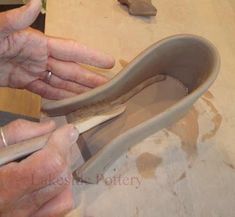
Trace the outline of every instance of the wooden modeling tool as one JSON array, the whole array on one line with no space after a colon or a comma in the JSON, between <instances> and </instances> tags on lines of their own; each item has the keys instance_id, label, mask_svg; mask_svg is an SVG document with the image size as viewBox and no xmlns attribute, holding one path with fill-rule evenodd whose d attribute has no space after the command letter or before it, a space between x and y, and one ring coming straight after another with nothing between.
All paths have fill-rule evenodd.
<instances>
[{"instance_id":1,"label":"wooden modeling tool","mask_svg":"<svg viewBox=\"0 0 235 217\"><path fill-rule=\"evenodd\" d=\"M16 144L0 149L0 166L4 165L8 163L22 159L43 148L46 144L51 134L47 134L42 136L38 137ZM101 110L98 112L94 113L90 113L82 114L82 115L78 117L77 121L76 121L72 123L78 130L81 134L100 124L112 119L118 116L124 112L126 108L124 105L117 105L119 106L114 106L108 109Z\"/></svg>"}]
</instances>

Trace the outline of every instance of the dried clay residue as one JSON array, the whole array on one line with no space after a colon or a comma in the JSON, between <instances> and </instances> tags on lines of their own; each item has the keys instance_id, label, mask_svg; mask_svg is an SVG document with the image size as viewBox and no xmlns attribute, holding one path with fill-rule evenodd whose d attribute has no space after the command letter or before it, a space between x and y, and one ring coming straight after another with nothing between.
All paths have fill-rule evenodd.
<instances>
[{"instance_id":1,"label":"dried clay residue","mask_svg":"<svg viewBox=\"0 0 235 217\"><path fill-rule=\"evenodd\" d=\"M225 165L226 165L232 169L233 169L234 171L235 167L233 164L229 163L228 163L224 161Z\"/></svg>"},{"instance_id":2,"label":"dried clay residue","mask_svg":"<svg viewBox=\"0 0 235 217\"><path fill-rule=\"evenodd\" d=\"M199 134L198 114L198 113L194 107L185 115L186 116L173 125L168 128L168 130L176 135L181 139L182 149L187 153L188 157L193 156L194 156L197 150L197 141Z\"/></svg>"},{"instance_id":3,"label":"dried clay residue","mask_svg":"<svg viewBox=\"0 0 235 217\"><path fill-rule=\"evenodd\" d=\"M162 159L150 153L148 153L147 152L142 154L137 158L136 163L136 165L139 172L142 177L147 179L154 178L155 176L155 171L158 165L161 164L162 160Z\"/></svg>"},{"instance_id":4,"label":"dried clay residue","mask_svg":"<svg viewBox=\"0 0 235 217\"><path fill-rule=\"evenodd\" d=\"M202 140L203 142L213 137L216 133L220 127L222 122L222 117L219 113L215 107L212 102L211 102L207 99L206 98L202 98L207 105L208 105L210 109L213 114L213 117L211 121L213 122L214 127L207 133L202 136Z\"/></svg>"},{"instance_id":5,"label":"dried clay residue","mask_svg":"<svg viewBox=\"0 0 235 217\"><path fill-rule=\"evenodd\" d=\"M185 172L177 179L177 183L178 182L186 178L186 173Z\"/></svg>"},{"instance_id":6,"label":"dried clay residue","mask_svg":"<svg viewBox=\"0 0 235 217\"><path fill-rule=\"evenodd\" d=\"M137 206L133 217L139 217L139 208Z\"/></svg>"}]
</instances>

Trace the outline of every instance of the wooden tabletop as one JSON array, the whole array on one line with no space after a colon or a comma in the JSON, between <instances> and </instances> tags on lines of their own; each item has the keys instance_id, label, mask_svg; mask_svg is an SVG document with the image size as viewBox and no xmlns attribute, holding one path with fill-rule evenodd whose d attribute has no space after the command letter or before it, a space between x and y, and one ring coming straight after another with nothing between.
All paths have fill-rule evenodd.
<instances>
[{"instance_id":1,"label":"wooden tabletop","mask_svg":"<svg viewBox=\"0 0 235 217\"><path fill-rule=\"evenodd\" d=\"M125 7L114 0L69 0L65 1L49 0L47 17L46 34L75 39L80 42L113 55L116 59L116 65L112 70L104 72L107 76L112 76L117 73L130 61L144 49L153 43L167 36L182 33L190 33L200 35L212 41L218 49L221 55L221 70L217 80L210 90L198 101L185 118L167 129L161 131L141 142L122 156L108 171L105 175L105 179L97 185L89 185L74 183L75 195L78 200L78 208L68 216L73 217L77 216L102 217L167 217L171 216L180 217L235 217L235 211L235 111L235 27L235 2L231 0L199 0L195 1L181 0L151 0L158 9L158 16L151 18L142 18L130 16Z\"/></svg>"}]
</instances>

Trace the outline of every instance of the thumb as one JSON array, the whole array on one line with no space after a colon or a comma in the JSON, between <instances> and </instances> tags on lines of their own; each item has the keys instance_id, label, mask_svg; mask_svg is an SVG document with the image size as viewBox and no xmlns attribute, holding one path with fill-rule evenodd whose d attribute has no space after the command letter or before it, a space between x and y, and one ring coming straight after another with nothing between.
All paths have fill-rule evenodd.
<instances>
[{"instance_id":1,"label":"thumb","mask_svg":"<svg viewBox=\"0 0 235 217\"><path fill-rule=\"evenodd\" d=\"M2 128L2 129L6 143L9 145L15 144L22 141L32 138L40 136L46 134L55 130L55 123L52 121L47 122L43 123L37 123L19 119L8 124L3 127ZM4 146L3 139L1 135L0 138L0 148Z\"/></svg>"},{"instance_id":2,"label":"thumb","mask_svg":"<svg viewBox=\"0 0 235 217\"><path fill-rule=\"evenodd\" d=\"M0 13L0 37L2 38L6 37L12 33L16 31L22 30L30 26L36 19L40 12L41 8L41 0L31 0L30 2L23 6L19 8Z\"/></svg>"}]
</instances>

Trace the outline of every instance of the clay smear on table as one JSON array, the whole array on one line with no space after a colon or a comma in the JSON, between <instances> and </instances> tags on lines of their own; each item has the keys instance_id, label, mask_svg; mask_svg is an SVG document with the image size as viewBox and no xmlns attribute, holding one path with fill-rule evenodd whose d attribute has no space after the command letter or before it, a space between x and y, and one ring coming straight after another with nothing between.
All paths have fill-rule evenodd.
<instances>
[{"instance_id":1,"label":"clay smear on table","mask_svg":"<svg viewBox=\"0 0 235 217\"><path fill-rule=\"evenodd\" d=\"M155 176L155 171L158 165L160 165L162 161L162 159L150 153L146 153L148 152L141 154L136 160L136 165L139 172L142 177L147 179L154 178Z\"/></svg>"},{"instance_id":2,"label":"clay smear on table","mask_svg":"<svg viewBox=\"0 0 235 217\"><path fill-rule=\"evenodd\" d=\"M177 183L178 182L186 178L186 172L182 172L184 173L177 179Z\"/></svg>"},{"instance_id":3,"label":"clay smear on table","mask_svg":"<svg viewBox=\"0 0 235 217\"><path fill-rule=\"evenodd\" d=\"M203 100L207 105L210 109L213 114L213 118L210 120L213 122L214 126L212 130L211 130L207 133L202 136L202 140L203 142L213 137L217 132L221 125L222 121L222 117L219 113L215 107L212 102L205 98L202 98Z\"/></svg>"},{"instance_id":4,"label":"clay smear on table","mask_svg":"<svg viewBox=\"0 0 235 217\"><path fill-rule=\"evenodd\" d=\"M185 115L185 117L178 121L178 122L167 128L168 130L176 135L181 139L182 149L187 153L188 157L193 156L194 156L197 150L197 141L199 134L198 114L198 113L194 107Z\"/></svg>"},{"instance_id":5,"label":"clay smear on table","mask_svg":"<svg viewBox=\"0 0 235 217\"><path fill-rule=\"evenodd\" d=\"M139 217L139 209L140 208L136 207L135 213L133 217Z\"/></svg>"},{"instance_id":6,"label":"clay smear on table","mask_svg":"<svg viewBox=\"0 0 235 217\"><path fill-rule=\"evenodd\" d=\"M231 163L229 163L225 161L224 160L225 165L226 165L232 169L235 170L235 166Z\"/></svg>"}]
</instances>

